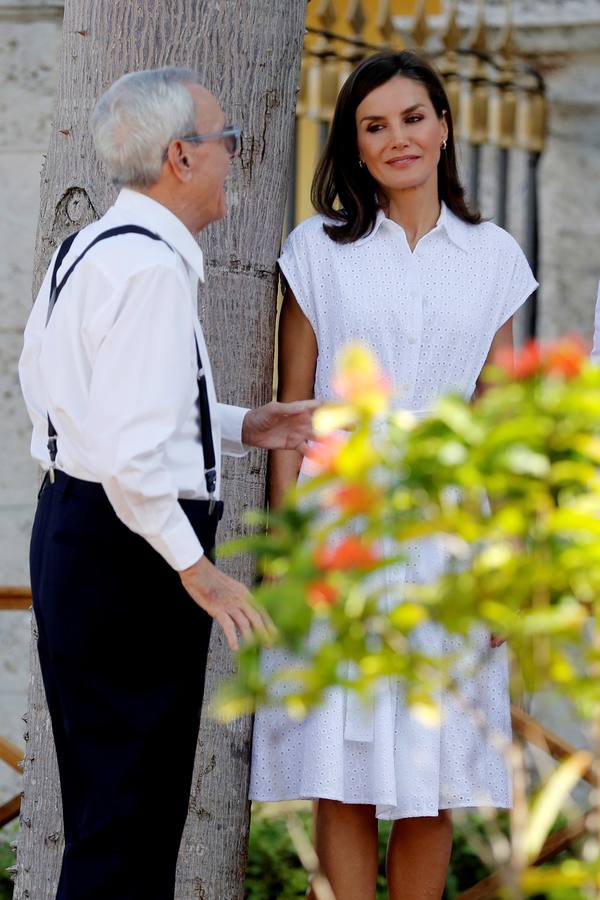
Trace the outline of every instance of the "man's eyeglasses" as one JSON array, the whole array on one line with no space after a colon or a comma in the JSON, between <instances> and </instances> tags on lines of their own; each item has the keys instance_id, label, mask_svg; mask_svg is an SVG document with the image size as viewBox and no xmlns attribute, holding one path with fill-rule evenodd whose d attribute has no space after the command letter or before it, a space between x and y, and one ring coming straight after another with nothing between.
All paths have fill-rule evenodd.
<instances>
[{"instance_id":1,"label":"man's eyeglasses","mask_svg":"<svg viewBox=\"0 0 600 900\"><path fill-rule=\"evenodd\" d=\"M199 144L204 142L222 140L229 155L233 157L237 151L238 143L241 133L239 128L228 124L222 131L202 134L198 134L186 135L179 138L174 138L174 140ZM166 160L168 151L166 149L163 155L163 160Z\"/></svg>"}]
</instances>

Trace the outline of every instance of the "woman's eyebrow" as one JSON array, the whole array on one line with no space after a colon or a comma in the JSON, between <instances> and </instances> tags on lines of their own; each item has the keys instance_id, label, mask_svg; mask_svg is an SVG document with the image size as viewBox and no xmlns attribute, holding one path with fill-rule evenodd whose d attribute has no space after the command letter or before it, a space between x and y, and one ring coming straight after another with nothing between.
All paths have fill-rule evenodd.
<instances>
[{"instance_id":1,"label":"woman's eyebrow","mask_svg":"<svg viewBox=\"0 0 600 900\"><path fill-rule=\"evenodd\" d=\"M386 118L386 116L378 115L371 115L362 117L359 124L365 121L377 121L382 120ZM405 115L409 114L419 108L425 105L421 103L417 103L401 111L401 115Z\"/></svg>"},{"instance_id":2,"label":"woman's eyebrow","mask_svg":"<svg viewBox=\"0 0 600 900\"><path fill-rule=\"evenodd\" d=\"M425 105L424 104L419 102L407 108L402 111L402 115L410 114L412 112Z\"/></svg>"}]
</instances>

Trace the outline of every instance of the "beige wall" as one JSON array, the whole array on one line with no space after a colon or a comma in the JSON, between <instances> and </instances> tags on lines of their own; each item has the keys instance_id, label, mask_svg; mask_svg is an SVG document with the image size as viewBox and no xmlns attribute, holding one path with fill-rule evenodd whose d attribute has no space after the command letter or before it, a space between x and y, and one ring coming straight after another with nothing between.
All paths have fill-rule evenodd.
<instances>
[{"instance_id":1,"label":"beige wall","mask_svg":"<svg viewBox=\"0 0 600 900\"><path fill-rule=\"evenodd\" d=\"M41 160L48 143L57 73L56 66L63 4L38 2L9 3L0 1L0 211L0 403L0 584L27 584L29 580L27 558L29 534L35 501L36 471L29 455L30 427L20 396L16 368L22 341L22 332L31 304L32 261L38 212ZM0 734L22 745L24 725L20 718L25 713L29 630L29 613L0 611ZM0 762L0 803L19 789L19 777Z\"/></svg>"}]
</instances>

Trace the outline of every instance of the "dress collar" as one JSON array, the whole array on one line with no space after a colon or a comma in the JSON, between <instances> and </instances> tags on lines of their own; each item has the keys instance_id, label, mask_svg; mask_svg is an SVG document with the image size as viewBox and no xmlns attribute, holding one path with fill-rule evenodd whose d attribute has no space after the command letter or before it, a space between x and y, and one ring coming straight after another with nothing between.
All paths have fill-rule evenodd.
<instances>
[{"instance_id":1,"label":"dress collar","mask_svg":"<svg viewBox=\"0 0 600 900\"><path fill-rule=\"evenodd\" d=\"M442 200L441 205L441 212L435 227L440 227L445 229L448 236L456 245L466 252L470 251L470 230L473 226L465 222L461 219L448 208Z\"/></svg>"},{"instance_id":2,"label":"dress collar","mask_svg":"<svg viewBox=\"0 0 600 900\"><path fill-rule=\"evenodd\" d=\"M450 240L466 253L470 250L469 233L470 225L451 212L442 200L440 215L434 228L430 234L437 229L444 229ZM382 209L378 209L375 222L372 230L366 235L356 241L356 245L360 245L372 239L382 226L388 227L390 225L397 227L401 227L387 217Z\"/></svg>"},{"instance_id":3,"label":"dress collar","mask_svg":"<svg viewBox=\"0 0 600 900\"><path fill-rule=\"evenodd\" d=\"M129 222L145 227L156 232L183 257L185 261L197 275L200 281L204 281L204 271L203 254L193 235L178 217L165 206L144 194L129 188L123 188L119 194L113 208Z\"/></svg>"}]
</instances>

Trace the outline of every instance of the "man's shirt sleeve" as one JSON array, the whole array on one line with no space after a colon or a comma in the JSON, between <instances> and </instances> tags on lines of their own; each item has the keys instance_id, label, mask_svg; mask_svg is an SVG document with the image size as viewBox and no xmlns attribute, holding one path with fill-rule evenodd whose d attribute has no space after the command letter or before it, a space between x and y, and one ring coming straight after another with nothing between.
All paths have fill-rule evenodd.
<instances>
[{"instance_id":1,"label":"man's shirt sleeve","mask_svg":"<svg viewBox=\"0 0 600 900\"><path fill-rule=\"evenodd\" d=\"M56 251L49 266L25 327L23 348L19 361L19 376L22 391L28 413L33 425L32 446L32 455L37 458L47 450L35 446L40 434L45 434L47 429L47 413L41 388L43 382L39 367L40 349L46 326L51 277L57 252Z\"/></svg>"}]
</instances>

